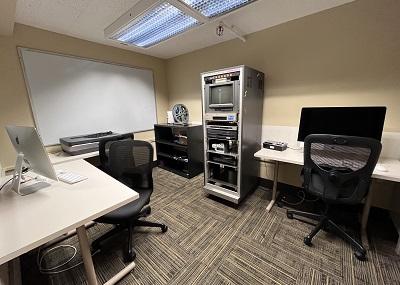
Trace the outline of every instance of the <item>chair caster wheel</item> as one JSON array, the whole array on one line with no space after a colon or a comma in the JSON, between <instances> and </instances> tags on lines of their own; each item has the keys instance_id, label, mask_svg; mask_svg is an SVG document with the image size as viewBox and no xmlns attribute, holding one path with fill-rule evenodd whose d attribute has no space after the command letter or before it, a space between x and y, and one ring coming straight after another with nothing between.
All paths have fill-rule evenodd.
<instances>
[{"instance_id":1,"label":"chair caster wheel","mask_svg":"<svg viewBox=\"0 0 400 285\"><path fill-rule=\"evenodd\" d=\"M168 228L168 226L167 225L163 225L161 228L161 229L163 233L167 232Z\"/></svg>"},{"instance_id":2,"label":"chair caster wheel","mask_svg":"<svg viewBox=\"0 0 400 285\"><path fill-rule=\"evenodd\" d=\"M293 219L293 214L289 212L287 212L287 218L289 219Z\"/></svg>"},{"instance_id":3,"label":"chair caster wheel","mask_svg":"<svg viewBox=\"0 0 400 285\"><path fill-rule=\"evenodd\" d=\"M280 208L283 208L283 203L281 202L277 202L277 206Z\"/></svg>"},{"instance_id":4,"label":"chair caster wheel","mask_svg":"<svg viewBox=\"0 0 400 285\"><path fill-rule=\"evenodd\" d=\"M357 259L361 261L366 261L367 257L366 259L366 253L363 251L355 251L354 254Z\"/></svg>"},{"instance_id":5,"label":"chair caster wheel","mask_svg":"<svg viewBox=\"0 0 400 285\"><path fill-rule=\"evenodd\" d=\"M149 207L147 207L145 211L146 216L147 215L150 215L151 213L151 208Z\"/></svg>"},{"instance_id":6,"label":"chair caster wheel","mask_svg":"<svg viewBox=\"0 0 400 285\"><path fill-rule=\"evenodd\" d=\"M312 242L311 238L307 236L308 237L305 237L303 241L305 245L312 247L310 246L312 246Z\"/></svg>"},{"instance_id":7,"label":"chair caster wheel","mask_svg":"<svg viewBox=\"0 0 400 285\"><path fill-rule=\"evenodd\" d=\"M135 260L136 256L136 254L133 250L132 252L128 254L124 257L124 261L125 263L129 263Z\"/></svg>"}]
</instances>

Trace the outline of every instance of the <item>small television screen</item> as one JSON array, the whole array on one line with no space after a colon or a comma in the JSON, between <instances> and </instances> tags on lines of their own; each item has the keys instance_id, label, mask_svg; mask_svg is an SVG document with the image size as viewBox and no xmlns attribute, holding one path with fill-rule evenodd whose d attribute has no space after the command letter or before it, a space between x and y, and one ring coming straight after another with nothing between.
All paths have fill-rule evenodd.
<instances>
[{"instance_id":1,"label":"small television screen","mask_svg":"<svg viewBox=\"0 0 400 285\"><path fill-rule=\"evenodd\" d=\"M223 105L232 104L233 106L233 86L234 85L231 84L227 85L222 85L214 86L210 87L210 97L209 104L212 105Z\"/></svg>"},{"instance_id":2,"label":"small television screen","mask_svg":"<svg viewBox=\"0 0 400 285\"><path fill-rule=\"evenodd\" d=\"M368 137L381 140L386 111L386 107L380 106L375 107L310 107L302 108L298 136L298 141L304 141L305 137L310 134L323 134L344 135L351 136Z\"/></svg>"}]
</instances>

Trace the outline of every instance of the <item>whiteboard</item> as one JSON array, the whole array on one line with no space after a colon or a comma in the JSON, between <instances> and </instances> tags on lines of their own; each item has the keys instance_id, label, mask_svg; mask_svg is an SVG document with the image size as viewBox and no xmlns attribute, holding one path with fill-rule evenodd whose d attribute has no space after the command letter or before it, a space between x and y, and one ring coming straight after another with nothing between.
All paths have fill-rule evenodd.
<instances>
[{"instance_id":1,"label":"whiteboard","mask_svg":"<svg viewBox=\"0 0 400 285\"><path fill-rule=\"evenodd\" d=\"M151 70L130 67L63 55L45 52L24 48L19 48L19 52L30 100L35 123L45 145L58 144L60 138L64 137L89 134L99 132L112 131L121 133L130 132L135 132L153 129L156 122L156 105L153 78L153 74Z\"/></svg>"}]
</instances>

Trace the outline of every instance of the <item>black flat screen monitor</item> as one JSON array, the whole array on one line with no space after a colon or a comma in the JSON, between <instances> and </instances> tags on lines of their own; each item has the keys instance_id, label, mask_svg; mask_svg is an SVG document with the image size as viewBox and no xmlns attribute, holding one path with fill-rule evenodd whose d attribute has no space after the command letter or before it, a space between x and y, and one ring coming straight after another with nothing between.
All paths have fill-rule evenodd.
<instances>
[{"instance_id":1,"label":"black flat screen monitor","mask_svg":"<svg viewBox=\"0 0 400 285\"><path fill-rule=\"evenodd\" d=\"M310 134L323 134L344 135L351 136L368 137L381 140L386 111L386 107L308 107L302 108L298 136L298 141L304 141L305 137Z\"/></svg>"}]
</instances>

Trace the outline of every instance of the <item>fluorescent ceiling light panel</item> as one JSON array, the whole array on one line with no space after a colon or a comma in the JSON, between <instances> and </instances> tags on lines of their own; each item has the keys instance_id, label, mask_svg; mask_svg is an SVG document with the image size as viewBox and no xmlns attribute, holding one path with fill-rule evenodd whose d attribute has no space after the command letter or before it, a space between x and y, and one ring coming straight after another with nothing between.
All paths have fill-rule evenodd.
<instances>
[{"instance_id":1,"label":"fluorescent ceiling light panel","mask_svg":"<svg viewBox=\"0 0 400 285\"><path fill-rule=\"evenodd\" d=\"M172 37L200 24L196 19L186 14L174 6L166 2L164 2L149 10L136 19L120 29L117 33L111 36L112 39L128 44L146 48Z\"/></svg>"},{"instance_id":2,"label":"fluorescent ceiling light panel","mask_svg":"<svg viewBox=\"0 0 400 285\"><path fill-rule=\"evenodd\" d=\"M213 21L219 16L223 15L257 0L140 0L130 9L110 25L104 31L105 37L129 45L133 45L144 48L150 47L184 32L196 26Z\"/></svg>"},{"instance_id":3,"label":"fluorescent ceiling light panel","mask_svg":"<svg viewBox=\"0 0 400 285\"><path fill-rule=\"evenodd\" d=\"M256 0L180 0L189 6L198 11L206 17L211 18L225 14L241 7L252 2Z\"/></svg>"}]
</instances>

